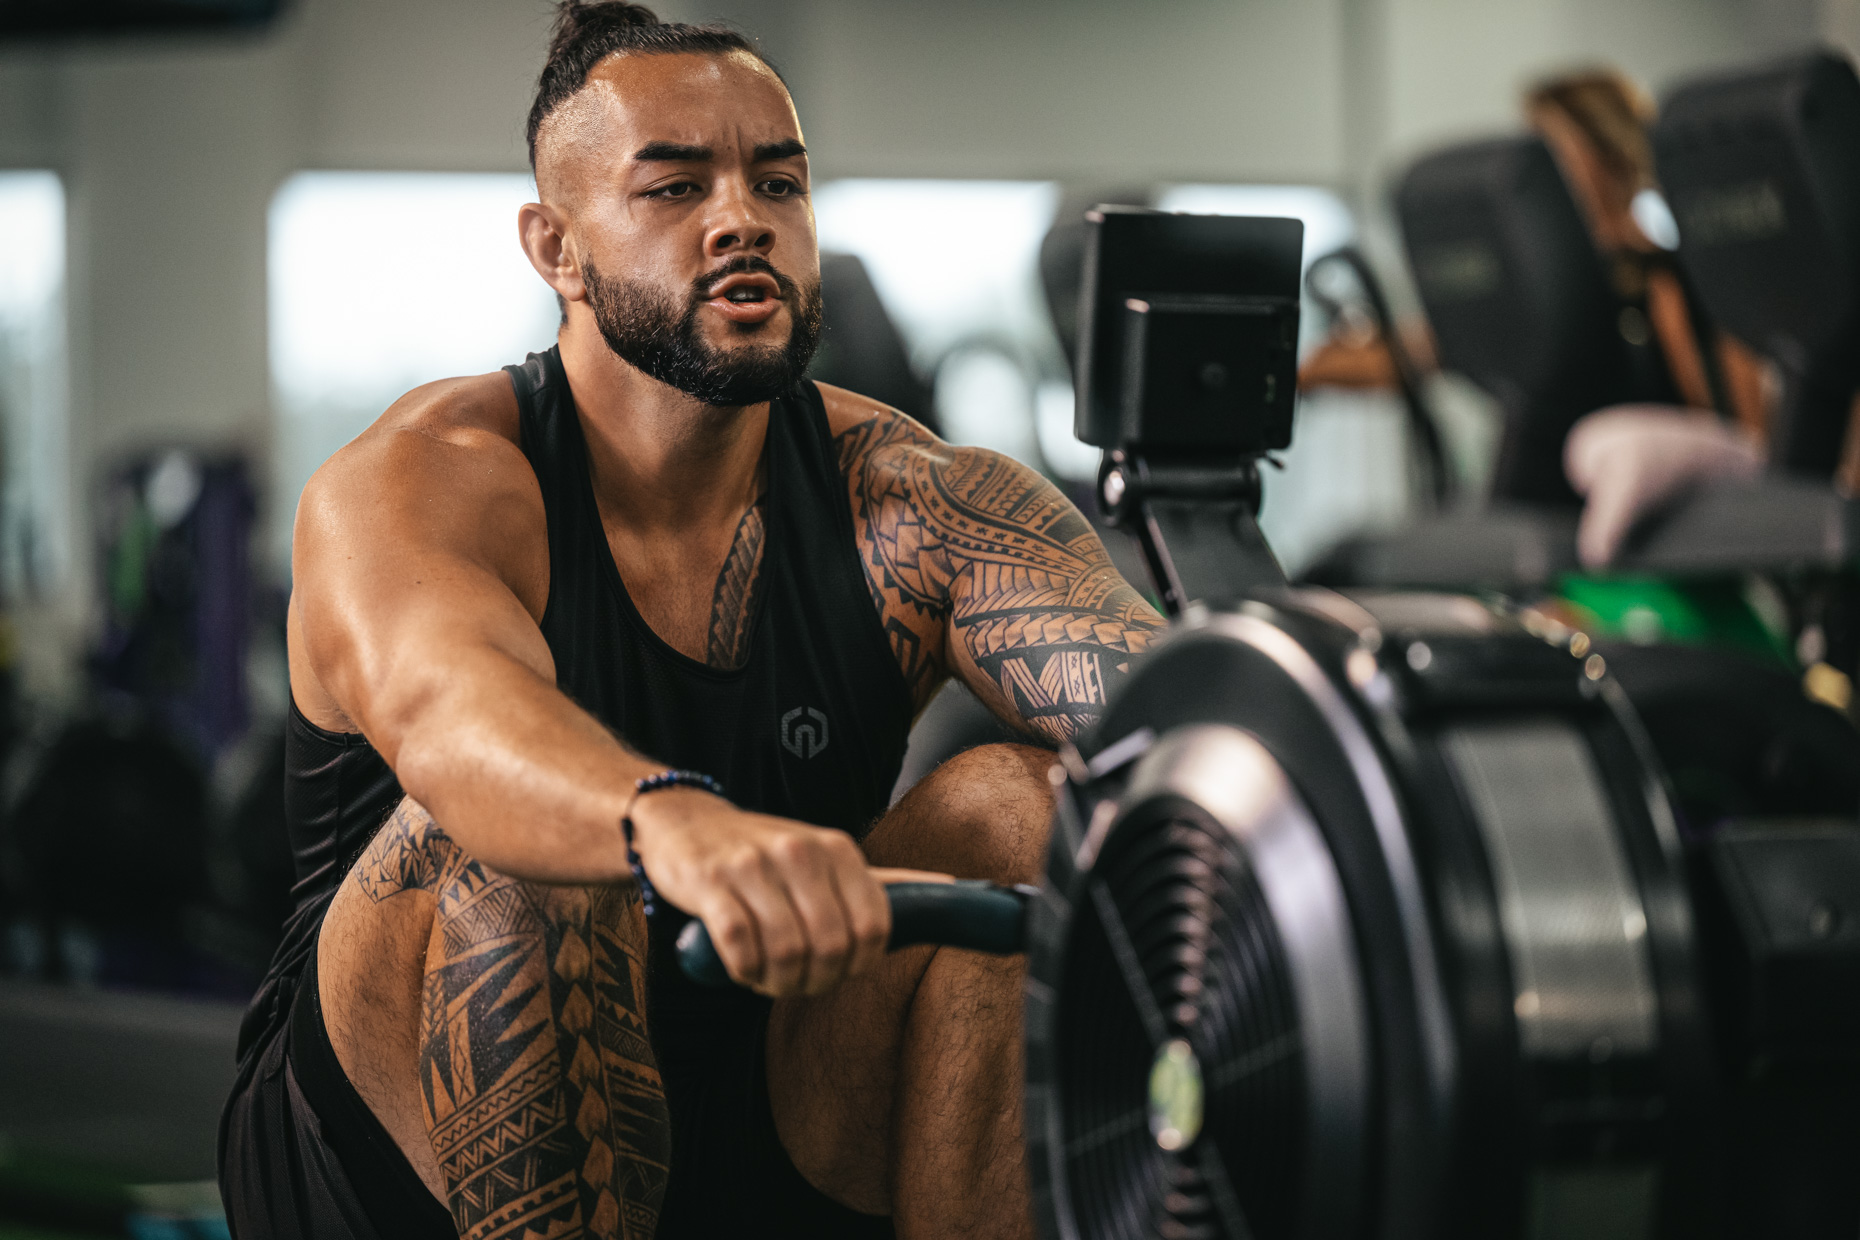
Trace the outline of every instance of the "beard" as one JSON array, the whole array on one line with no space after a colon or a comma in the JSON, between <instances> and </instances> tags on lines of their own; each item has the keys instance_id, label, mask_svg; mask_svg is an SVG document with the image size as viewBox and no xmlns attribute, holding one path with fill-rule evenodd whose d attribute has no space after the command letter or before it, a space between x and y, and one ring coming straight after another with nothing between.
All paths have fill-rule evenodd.
<instances>
[{"instance_id":1,"label":"beard","mask_svg":"<svg viewBox=\"0 0 1860 1240\"><path fill-rule=\"evenodd\" d=\"M615 354L649 376L711 406L738 407L768 401L802 378L819 344L822 317L819 281L804 290L762 258L740 255L694 281L681 305L664 289L624 279L607 281L585 260L581 271L590 306L602 336ZM763 273L774 279L791 314L791 328L786 344L756 344L725 351L712 346L701 333L697 315L713 287L725 277L743 273Z\"/></svg>"}]
</instances>

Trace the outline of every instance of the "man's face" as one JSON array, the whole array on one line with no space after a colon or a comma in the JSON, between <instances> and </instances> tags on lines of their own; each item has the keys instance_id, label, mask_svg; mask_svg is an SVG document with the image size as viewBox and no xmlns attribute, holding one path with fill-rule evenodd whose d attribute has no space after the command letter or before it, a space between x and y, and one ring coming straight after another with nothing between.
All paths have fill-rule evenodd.
<instances>
[{"instance_id":1,"label":"man's face","mask_svg":"<svg viewBox=\"0 0 1860 1240\"><path fill-rule=\"evenodd\" d=\"M564 212L588 307L611 349L646 374L714 405L743 405L767 399L802 375L817 343L820 325L819 268L805 152L788 93L765 67L748 55L615 55L594 69L585 88L548 119L538 154L538 177L543 198Z\"/></svg>"}]
</instances>

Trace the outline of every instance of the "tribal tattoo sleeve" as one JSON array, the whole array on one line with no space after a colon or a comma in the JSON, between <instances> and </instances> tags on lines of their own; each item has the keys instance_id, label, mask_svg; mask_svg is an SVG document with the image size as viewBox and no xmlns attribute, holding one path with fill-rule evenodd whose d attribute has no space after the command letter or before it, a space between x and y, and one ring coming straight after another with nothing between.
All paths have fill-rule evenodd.
<instances>
[{"instance_id":1,"label":"tribal tattoo sleeve","mask_svg":"<svg viewBox=\"0 0 1860 1240\"><path fill-rule=\"evenodd\" d=\"M996 452L944 444L901 414L883 412L842 432L837 439L841 467L848 479L866 576L896 656L921 708L947 674L957 675L1003 719L1052 743L1070 739L1099 716L1109 680L1127 671L1130 657L1142 651L1165 622L1115 570L1093 528L1062 494L1040 474Z\"/></svg>"},{"instance_id":2,"label":"tribal tattoo sleeve","mask_svg":"<svg viewBox=\"0 0 1860 1240\"><path fill-rule=\"evenodd\" d=\"M372 900L417 887L437 899L435 930L426 963L419 1062L425 1119L460 1236L470 1240L525 1236L649 1240L656 1227L669 1164L670 1130L663 1089L646 1031L645 923L636 887L547 887L502 877L466 856L421 807L407 799L380 830L351 874Z\"/></svg>"}]
</instances>

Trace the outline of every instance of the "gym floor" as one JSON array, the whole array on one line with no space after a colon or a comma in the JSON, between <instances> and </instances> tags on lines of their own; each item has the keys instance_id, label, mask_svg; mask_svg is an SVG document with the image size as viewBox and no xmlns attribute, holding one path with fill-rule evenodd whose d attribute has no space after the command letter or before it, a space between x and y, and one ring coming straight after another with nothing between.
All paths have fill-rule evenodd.
<instances>
[{"instance_id":1,"label":"gym floor","mask_svg":"<svg viewBox=\"0 0 1860 1240\"><path fill-rule=\"evenodd\" d=\"M218 1103L231 1087L233 1050L242 1009L240 1004L65 987L8 980L0 985L0 1135L0 1209L20 1222L0 1223L0 1239L120 1235L125 1219L135 1240L164 1240L225 1235L214 1183Z\"/></svg>"}]
</instances>

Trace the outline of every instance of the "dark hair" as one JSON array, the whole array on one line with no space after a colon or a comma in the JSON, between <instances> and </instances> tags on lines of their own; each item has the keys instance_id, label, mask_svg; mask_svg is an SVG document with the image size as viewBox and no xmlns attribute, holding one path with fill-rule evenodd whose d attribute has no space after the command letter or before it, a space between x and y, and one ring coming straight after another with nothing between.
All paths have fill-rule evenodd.
<instances>
[{"instance_id":1,"label":"dark hair","mask_svg":"<svg viewBox=\"0 0 1860 1240\"><path fill-rule=\"evenodd\" d=\"M650 54L691 53L720 55L740 51L756 57L781 79L780 73L748 36L720 22L699 25L663 22L646 6L615 0L562 0L558 7L546 61L539 78L536 96L528 117L527 138L531 167L535 168L538 131L548 115L582 88L594 67L607 56L623 52Z\"/></svg>"}]
</instances>

